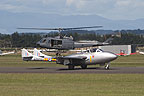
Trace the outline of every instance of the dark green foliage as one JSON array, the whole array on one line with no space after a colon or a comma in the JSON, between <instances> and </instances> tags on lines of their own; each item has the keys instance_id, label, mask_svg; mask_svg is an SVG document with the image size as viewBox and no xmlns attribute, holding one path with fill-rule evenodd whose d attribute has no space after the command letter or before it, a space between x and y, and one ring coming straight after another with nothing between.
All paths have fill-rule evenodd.
<instances>
[{"instance_id":1,"label":"dark green foliage","mask_svg":"<svg viewBox=\"0 0 144 96\"><path fill-rule=\"evenodd\" d=\"M142 35L138 35L130 33L121 33L121 37L119 38L120 37L115 37L112 43L112 44L121 45L135 44L144 44L144 36Z\"/></svg>"},{"instance_id":2,"label":"dark green foliage","mask_svg":"<svg viewBox=\"0 0 144 96\"><path fill-rule=\"evenodd\" d=\"M41 36L37 34L32 35L34 34L26 34L22 33L24 34L18 34L20 33L16 32L10 35L4 35L0 34L0 46L3 47L35 47L36 46L36 42L40 40L41 38ZM11 44L11 46L8 46L8 44ZM7 44L5 43L8 42Z\"/></svg>"},{"instance_id":3,"label":"dark green foliage","mask_svg":"<svg viewBox=\"0 0 144 96\"><path fill-rule=\"evenodd\" d=\"M10 35L0 34L0 47L12 47L11 38L11 36Z\"/></svg>"}]
</instances>

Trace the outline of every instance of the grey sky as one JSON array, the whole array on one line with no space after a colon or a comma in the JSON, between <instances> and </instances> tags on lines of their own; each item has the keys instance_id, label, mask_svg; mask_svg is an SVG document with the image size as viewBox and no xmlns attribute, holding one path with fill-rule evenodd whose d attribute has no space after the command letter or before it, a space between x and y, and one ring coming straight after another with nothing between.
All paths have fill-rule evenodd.
<instances>
[{"instance_id":1,"label":"grey sky","mask_svg":"<svg viewBox=\"0 0 144 96\"><path fill-rule=\"evenodd\" d=\"M0 0L0 10L4 11L15 12L15 13L20 12L27 12L40 13L51 14L70 15L99 15L107 18L114 19L118 19L116 20L123 19L133 19L144 18L144 11L143 13L144 5L144 0Z\"/></svg>"}]
</instances>

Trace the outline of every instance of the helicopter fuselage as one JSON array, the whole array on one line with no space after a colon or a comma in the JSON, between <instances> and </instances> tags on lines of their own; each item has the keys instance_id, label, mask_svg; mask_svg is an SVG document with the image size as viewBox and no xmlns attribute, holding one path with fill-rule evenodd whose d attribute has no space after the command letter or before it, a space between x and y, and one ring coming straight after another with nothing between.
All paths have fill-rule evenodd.
<instances>
[{"instance_id":1,"label":"helicopter fuselage","mask_svg":"<svg viewBox=\"0 0 144 96\"><path fill-rule=\"evenodd\" d=\"M37 41L37 45L43 48L54 49L65 50L74 49L74 41L70 39L65 38L67 39L61 39L57 38L59 39L55 38L49 37L48 38L44 38L38 42Z\"/></svg>"},{"instance_id":2,"label":"helicopter fuselage","mask_svg":"<svg viewBox=\"0 0 144 96\"><path fill-rule=\"evenodd\" d=\"M85 42L87 41L83 42L77 42L73 41L73 39L66 37L68 38L58 38L49 37L41 39L38 43L37 41L37 45L43 48L53 49L64 50L68 50L77 48L92 47L97 46L106 45L109 43L94 41L89 41Z\"/></svg>"}]
</instances>

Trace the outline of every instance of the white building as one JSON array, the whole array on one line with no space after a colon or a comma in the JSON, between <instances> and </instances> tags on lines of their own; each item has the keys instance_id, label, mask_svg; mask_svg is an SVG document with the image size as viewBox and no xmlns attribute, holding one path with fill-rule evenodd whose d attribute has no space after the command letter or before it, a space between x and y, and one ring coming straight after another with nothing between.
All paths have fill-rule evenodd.
<instances>
[{"instance_id":1,"label":"white building","mask_svg":"<svg viewBox=\"0 0 144 96\"><path fill-rule=\"evenodd\" d=\"M110 45L106 46L100 46L97 48L103 49L101 50L107 51L114 52L112 53L118 54L122 52L129 55L132 53L135 53L136 51L136 46L134 45Z\"/></svg>"}]
</instances>

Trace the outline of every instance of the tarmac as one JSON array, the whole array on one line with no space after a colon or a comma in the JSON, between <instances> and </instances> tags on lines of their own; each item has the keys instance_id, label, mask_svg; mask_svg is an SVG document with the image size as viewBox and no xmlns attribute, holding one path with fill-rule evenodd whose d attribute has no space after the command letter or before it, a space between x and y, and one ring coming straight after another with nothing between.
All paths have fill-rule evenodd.
<instances>
[{"instance_id":1,"label":"tarmac","mask_svg":"<svg viewBox=\"0 0 144 96\"><path fill-rule=\"evenodd\" d=\"M90 67L86 69L76 68L74 69L76 70L68 70L65 66L64 68L58 67L0 67L0 73L73 73L71 74L75 73L74 74L78 73L83 74L144 74L144 67L112 67L108 70L103 69L105 68L95 67Z\"/></svg>"}]
</instances>

